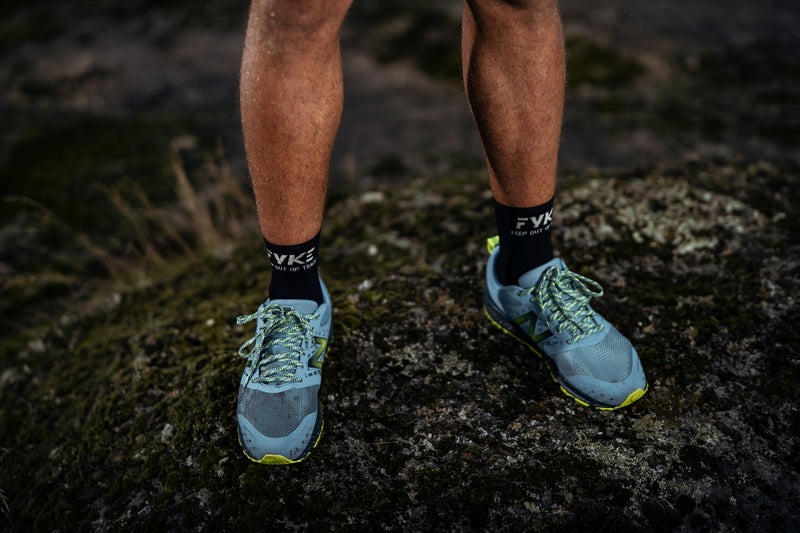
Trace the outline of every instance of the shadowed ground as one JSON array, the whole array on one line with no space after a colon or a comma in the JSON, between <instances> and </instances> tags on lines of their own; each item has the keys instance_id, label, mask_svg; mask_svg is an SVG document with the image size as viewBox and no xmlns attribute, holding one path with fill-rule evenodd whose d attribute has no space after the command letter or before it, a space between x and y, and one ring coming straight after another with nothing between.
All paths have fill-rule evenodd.
<instances>
[{"instance_id":1,"label":"shadowed ground","mask_svg":"<svg viewBox=\"0 0 800 533\"><path fill-rule=\"evenodd\" d=\"M486 529L546 529L593 522L625 529L792 529L798 520L798 358L795 328L798 321L798 168L721 163L679 169L580 179L562 193L556 235L559 251L577 271L601 280L608 294L596 306L636 342L652 388L633 408L608 413L592 412L561 395L540 362L490 326L480 310L485 255L483 241L492 220L482 175L437 176L331 203L325 232L324 273L335 303L335 343L326 364L322 396L326 426L319 446L305 463L289 468L268 468L247 462L237 447L235 420L235 388L243 361L232 353L252 332L232 325L234 317L257 307L267 280L258 248L239 248L229 259L197 258L155 273L145 287L114 294L95 309L69 312L42 326L40 336L6 357L2 383L3 483L10 509L4 523L12 530L42 530L292 528Z\"/></svg>"},{"instance_id":2,"label":"shadowed ground","mask_svg":"<svg viewBox=\"0 0 800 533\"><path fill-rule=\"evenodd\" d=\"M58 4L9 2L2 10L0 70L4 80L0 230L0 525L1 531L226 530L563 530L589 526L621 530L794 530L800 521L799 378L800 181L796 27L797 12L776 1L754 14L745 2L731 2L726 23L712 5L688 11L655 1L649 14L635 1L591 7L564 1L571 70L555 227L556 250L574 270L600 281L607 293L594 305L635 342L648 375L651 391L633 407L616 412L592 412L560 394L540 361L491 327L481 312L486 239L494 227L490 196L470 120L456 81L457 34L436 29L457 25L458 2L419 3L411 17L403 2L357 2L344 34L348 99L323 237L322 270L334 301L335 340L323 374L323 440L306 461L290 468L269 468L247 462L237 444L235 418L236 387L244 362L235 351L253 332L234 323L261 303L269 280L239 153L234 81L245 3L207 3L191 11L181 3L84 1Z\"/></svg>"}]
</instances>

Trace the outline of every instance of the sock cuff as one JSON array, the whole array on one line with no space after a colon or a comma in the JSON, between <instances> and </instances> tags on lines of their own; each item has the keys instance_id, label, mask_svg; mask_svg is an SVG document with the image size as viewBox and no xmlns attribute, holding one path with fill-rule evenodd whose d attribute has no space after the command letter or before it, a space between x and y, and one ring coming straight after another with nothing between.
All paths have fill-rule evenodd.
<instances>
[{"instance_id":1,"label":"sock cuff","mask_svg":"<svg viewBox=\"0 0 800 533\"><path fill-rule=\"evenodd\" d=\"M316 266L319 253L320 231L313 238L303 243L288 245L278 245L271 243L264 238L265 247L273 271L298 271L307 270Z\"/></svg>"},{"instance_id":2,"label":"sock cuff","mask_svg":"<svg viewBox=\"0 0 800 533\"><path fill-rule=\"evenodd\" d=\"M550 230L554 204L554 197L547 202L541 205L522 208L507 206L494 199L495 215L500 238L504 240L510 237L527 237L536 235Z\"/></svg>"}]
</instances>

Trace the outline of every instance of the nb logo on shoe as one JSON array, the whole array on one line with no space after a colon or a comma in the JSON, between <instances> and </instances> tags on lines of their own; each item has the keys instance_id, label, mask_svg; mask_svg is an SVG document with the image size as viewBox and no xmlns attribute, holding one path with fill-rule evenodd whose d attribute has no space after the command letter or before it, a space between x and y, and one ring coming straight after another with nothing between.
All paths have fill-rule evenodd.
<instances>
[{"instance_id":1,"label":"nb logo on shoe","mask_svg":"<svg viewBox=\"0 0 800 533\"><path fill-rule=\"evenodd\" d=\"M552 336L552 332L550 330L546 330L537 335L535 332L537 320L536 314L533 312L529 312L515 319L515 323L520 326L526 322L529 322L529 328L528 335L536 344Z\"/></svg>"},{"instance_id":2,"label":"nb logo on shoe","mask_svg":"<svg viewBox=\"0 0 800 533\"><path fill-rule=\"evenodd\" d=\"M324 359L327 349L328 339L321 337L315 337L314 339L316 344L318 344L318 347L314 355L310 358L309 362L309 366L313 368L321 369L323 365Z\"/></svg>"}]
</instances>

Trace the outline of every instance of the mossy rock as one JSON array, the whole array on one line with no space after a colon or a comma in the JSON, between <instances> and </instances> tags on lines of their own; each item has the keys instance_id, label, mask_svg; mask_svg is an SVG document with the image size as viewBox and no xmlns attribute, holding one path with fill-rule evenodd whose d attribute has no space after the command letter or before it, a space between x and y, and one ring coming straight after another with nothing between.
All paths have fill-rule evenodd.
<instances>
[{"instance_id":1,"label":"mossy rock","mask_svg":"<svg viewBox=\"0 0 800 533\"><path fill-rule=\"evenodd\" d=\"M235 416L236 389L243 364L235 350L253 331L234 325L235 315L252 311L264 297L270 274L257 236L242 241L230 256L201 256L162 262L146 270L147 282L117 286L102 305L53 314L44 326L26 331L2 352L0 488L9 507L2 517L3 531L304 529L481 530L559 530L595 522L624 530L792 528L799 520L797 445L798 355L795 335L800 257L796 244L798 168L764 163L714 162L661 171L632 171L571 178L558 195L554 237L560 254L576 270L602 282L607 292L595 305L638 346L650 383L650 392L632 407L616 412L594 412L561 395L540 361L488 324L481 312L486 237L493 231L492 208L484 175L467 173L410 180L330 203L323 235L322 270L334 300L336 339L327 362L321 397L326 418L322 441L307 460L293 467L271 468L250 463L238 449Z\"/></svg>"}]
</instances>

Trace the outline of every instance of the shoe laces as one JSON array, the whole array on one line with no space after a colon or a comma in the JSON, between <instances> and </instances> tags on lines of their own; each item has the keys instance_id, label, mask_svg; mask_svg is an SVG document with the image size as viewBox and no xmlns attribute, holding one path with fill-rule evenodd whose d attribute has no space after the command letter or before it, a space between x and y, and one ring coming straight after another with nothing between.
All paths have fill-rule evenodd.
<instances>
[{"instance_id":1,"label":"shoe laces","mask_svg":"<svg viewBox=\"0 0 800 533\"><path fill-rule=\"evenodd\" d=\"M237 317L236 322L240 325L259 319L264 320L263 326L258 328L254 336L243 344L239 350L239 356L248 359L255 355L254 365L259 369L259 376L252 381L265 383L274 382L278 384L302 381L296 375L297 368L305 365L303 358L304 352L303 345L312 332L310 321L320 315L313 314L302 314L289 307L285 307L278 304L273 304L261 307L255 313ZM271 349L277 347L284 348L280 350Z\"/></svg>"},{"instance_id":2,"label":"shoe laces","mask_svg":"<svg viewBox=\"0 0 800 533\"><path fill-rule=\"evenodd\" d=\"M599 283L569 270L553 266L546 270L538 282L534 286L520 291L519 295L531 294L531 303L536 299L545 311L544 319L550 328L555 323L557 332L567 331L571 337L566 343L572 344L603 329L605 325L597 323L593 318L596 313L589 304L591 298L603 296L603 290Z\"/></svg>"}]
</instances>

